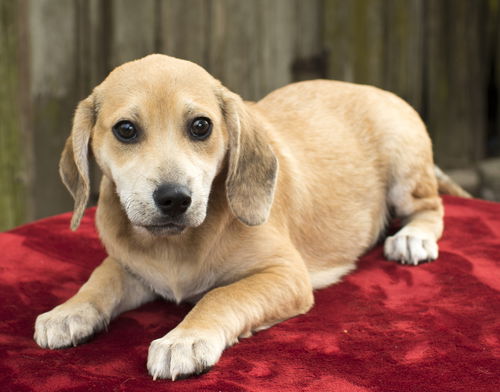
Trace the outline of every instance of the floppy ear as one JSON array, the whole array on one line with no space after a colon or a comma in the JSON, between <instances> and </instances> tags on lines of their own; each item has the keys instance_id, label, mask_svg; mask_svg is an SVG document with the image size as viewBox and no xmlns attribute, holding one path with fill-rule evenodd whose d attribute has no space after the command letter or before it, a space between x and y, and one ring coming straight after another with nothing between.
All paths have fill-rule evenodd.
<instances>
[{"instance_id":1,"label":"floppy ear","mask_svg":"<svg viewBox=\"0 0 500 392\"><path fill-rule=\"evenodd\" d=\"M229 164L226 182L226 193L230 209L239 220L250 226L260 225L267 221L273 201L278 169L278 161L266 138L264 125L251 113L246 105L238 95L234 94L223 88L222 99L222 107L229 137Z\"/></svg>"},{"instance_id":2,"label":"floppy ear","mask_svg":"<svg viewBox=\"0 0 500 392\"><path fill-rule=\"evenodd\" d=\"M79 102L73 121L73 127L71 133L66 142L59 164L59 172L63 182L75 200L73 215L71 221L71 230L77 230L85 210L89 197L90 191L88 149L91 131L95 122L95 111L92 97L91 96Z\"/></svg>"}]
</instances>

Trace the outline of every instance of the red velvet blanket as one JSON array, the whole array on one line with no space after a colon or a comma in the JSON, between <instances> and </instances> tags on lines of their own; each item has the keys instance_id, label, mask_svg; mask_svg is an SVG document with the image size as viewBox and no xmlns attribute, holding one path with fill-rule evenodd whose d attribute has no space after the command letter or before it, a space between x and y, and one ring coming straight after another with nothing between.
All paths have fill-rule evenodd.
<instances>
[{"instance_id":1,"label":"red velvet blanket","mask_svg":"<svg viewBox=\"0 0 500 392\"><path fill-rule=\"evenodd\" d=\"M208 373L192 379L177 381L152 381L145 367L148 346L152 340L162 336L179 323L190 307L158 301L122 315L112 322L107 333L101 333L88 343L75 348L53 351L40 349L32 339L35 317L72 296L105 255L94 230L92 209L88 212L79 231L73 233L68 229L69 213L43 220L0 234L0 391L7 391L197 391L392 391L439 392L452 391L500 391L500 204L447 197L445 201L446 209L445 234L440 243L440 256L437 261L416 267L401 265L383 260L381 245L359 260L359 268L340 283L316 293L316 306L307 314L284 322L226 350L218 364Z\"/></svg>"}]
</instances>

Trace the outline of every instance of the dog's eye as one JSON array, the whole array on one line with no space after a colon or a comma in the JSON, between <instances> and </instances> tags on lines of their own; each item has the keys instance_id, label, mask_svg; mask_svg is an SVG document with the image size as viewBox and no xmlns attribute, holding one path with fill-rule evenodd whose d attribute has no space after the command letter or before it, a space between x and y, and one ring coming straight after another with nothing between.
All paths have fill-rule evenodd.
<instances>
[{"instance_id":1,"label":"dog's eye","mask_svg":"<svg viewBox=\"0 0 500 392\"><path fill-rule=\"evenodd\" d=\"M189 131L193 139L200 140L205 140L210 135L212 128L212 124L210 119L203 117L199 117L194 119L191 123Z\"/></svg>"},{"instance_id":2,"label":"dog's eye","mask_svg":"<svg viewBox=\"0 0 500 392\"><path fill-rule=\"evenodd\" d=\"M113 126L112 130L116 138L122 142L130 143L136 140L138 136L137 130L135 126L132 122L123 120L119 122Z\"/></svg>"}]
</instances>

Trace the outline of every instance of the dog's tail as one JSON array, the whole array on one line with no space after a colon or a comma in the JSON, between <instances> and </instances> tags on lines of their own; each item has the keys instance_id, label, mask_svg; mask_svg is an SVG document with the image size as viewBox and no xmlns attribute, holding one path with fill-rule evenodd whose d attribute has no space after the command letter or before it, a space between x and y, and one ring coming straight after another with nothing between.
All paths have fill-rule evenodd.
<instances>
[{"instance_id":1,"label":"dog's tail","mask_svg":"<svg viewBox=\"0 0 500 392\"><path fill-rule=\"evenodd\" d=\"M436 165L434 167L435 174L438 182L438 187L439 193L468 198L472 198L472 195L467 192L447 175Z\"/></svg>"}]
</instances>

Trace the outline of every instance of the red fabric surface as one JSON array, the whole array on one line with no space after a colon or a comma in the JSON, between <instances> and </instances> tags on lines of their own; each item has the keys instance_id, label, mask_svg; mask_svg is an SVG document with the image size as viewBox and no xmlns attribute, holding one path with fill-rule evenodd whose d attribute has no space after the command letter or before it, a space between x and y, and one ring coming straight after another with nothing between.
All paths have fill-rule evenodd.
<instances>
[{"instance_id":1,"label":"red fabric surface","mask_svg":"<svg viewBox=\"0 0 500 392\"><path fill-rule=\"evenodd\" d=\"M40 349L32 339L35 318L73 295L105 255L93 226L93 210L89 210L80 229L74 234L68 228L70 214L66 214L43 220L0 234L0 386L1 391L244 391L419 391L498 391L500 382L500 204L447 197L446 202L446 227L438 261L414 267L384 261L380 245L362 258L357 269L340 283L316 292L316 306L307 314L284 322L226 350L218 364L208 373L192 379L177 381L152 381L145 367L148 346L152 340L162 336L177 325L189 310L189 306L158 301L122 315L112 322L107 332L100 333L88 343L75 348L53 351Z\"/></svg>"}]
</instances>

